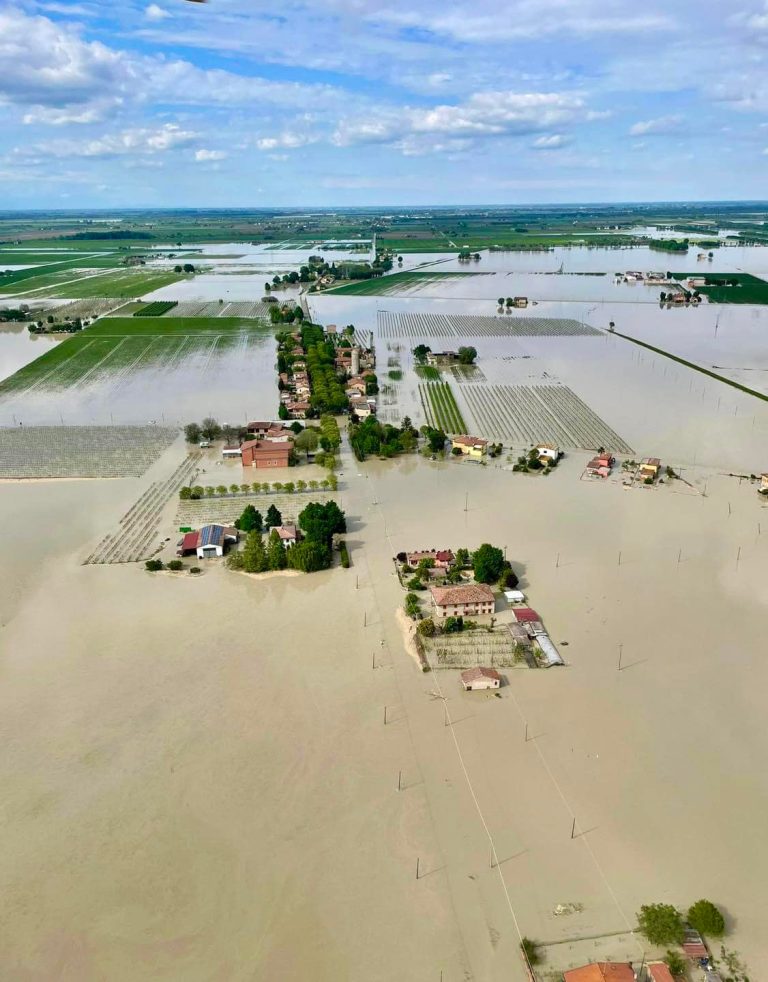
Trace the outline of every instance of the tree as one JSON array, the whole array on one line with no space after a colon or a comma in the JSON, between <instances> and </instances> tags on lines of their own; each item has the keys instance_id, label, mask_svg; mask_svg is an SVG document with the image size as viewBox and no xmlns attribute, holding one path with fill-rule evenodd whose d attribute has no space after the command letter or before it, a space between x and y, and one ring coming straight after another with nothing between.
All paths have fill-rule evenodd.
<instances>
[{"instance_id":1,"label":"tree","mask_svg":"<svg viewBox=\"0 0 768 982\"><path fill-rule=\"evenodd\" d=\"M207 440L216 440L221 434L221 427L215 419L211 417L204 418L200 427L200 434Z\"/></svg>"},{"instance_id":2,"label":"tree","mask_svg":"<svg viewBox=\"0 0 768 982\"><path fill-rule=\"evenodd\" d=\"M406 613L409 617L413 617L419 612L420 608L419 599L417 595L409 592L406 595L404 603L404 608Z\"/></svg>"},{"instance_id":3,"label":"tree","mask_svg":"<svg viewBox=\"0 0 768 982\"><path fill-rule=\"evenodd\" d=\"M305 572L312 572L329 568L331 564L332 556L330 546L318 541L306 540L296 544L288 550L286 559L289 567Z\"/></svg>"},{"instance_id":4,"label":"tree","mask_svg":"<svg viewBox=\"0 0 768 982\"><path fill-rule=\"evenodd\" d=\"M681 954L675 951L668 950L664 960L671 974L676 977L685 975L687 967L687 961Z\"/></svg>"},{"instance_id":5,"label":"tree","mask_svg":"<svg viewBox=\"0 0 768 982\"><path fill-rule=\"evenodd\" d=\"M294 444L297 451L304 451L307 457L312 452L316 451L319 441L318 431L314 428L308 427L298 434Z\"/></svg>"},{"instance_id":6,"label":"tree","mask_svg":"<svg viewBox=\"0 0 768 982\"><path fill-rule=\"evenodd\" d=\"M194 273L195 269L194 265L190 263L185 263L183 266L183 272L187 274Z\"/></svg>"},{"instance_id":7,"label":"tree","mask_svg":"<svg viewBox=\"0 0 768 982\"><path fill-rule=\"evenodd\" d=\"M455 557L457 567L462 568L467 567L470 562L470 555L468 550L464 547L457 549Z\"/></svg>"},{"instance_id":8,"label":"tree","mask_svg":"<svg viewBox=\"0 0 768 982\"><path fill-rule=\"evenodd\" d=\"M267 557L270 570L280 570L285 568L286 564L286 551L276 530L272 529L269 538L267 552Z\"/></svg>"},{"instance_id":9,"label":"tree","mask_svg":"<svg viewBox=\"0 0 768 982\"><path fill-rule=\"evenodd\" d=\"M158 559L150 559L145 562L145 566L146 570L152 572L159 571L164 569L164 565L162 561Z\"/></svg>"},{"instance_id":10,"label":"tree","mask_svg":"<svg viewBox=\"0 0 768 982\"><path fill-rule=\"evenodd\" d=\"M722 913L712 902L704 899L698 901L689 908L688 915L688 923L701 934L711 937L720 938L725 932L725 923Z\"/></svg>"},{"instance_id":11,"label":"tree","mask_svg":"<svg viewBox=\"0 0 768 982\"><path fill-rule=\"evenodd\" d=\"M267 555L264 546L263 540L260 532L254 529L248 533L242 554L242 568L245 572L254 573L264 572L268 567Z\"/></svg>"},{"instance_id":12,"label":"tree","mask_svg":"<svg viewBox=\"0 0 768 982\"><path fill-rule=\"evenodd\" d=\"M528 938L523 936L520 946L526 961L529 967L532 967L540 962L540 956L538 952L536 943Z\"/></svg>"},{"instance_id":13,"label":"tree","mask_svg":"<svg viewBox=\"0 0 768 982\"><path fill-rule=\"evenodd\" d=\"M329 542L334 534L346 532L346 522L344 514L335 501L330 501L324 504L314 502L307 505L299 515L298 524L305 534L307 539L315 541Z\"/></svg>"},{"instance_id":14,"label":"tree","mask_svg":"<svg viewBox=\"0 0 768 982\"><path fill-rule=\"evenodd\" d=\"M499 307L503 307L504 305L504 297L499 297L497 302Z\"/></svg>"},{"instance_id":15,"label":"tree","mask_svg":"<svg viewBox=\"0 0 768 982\"><path fill-rule=\"evenodd\" d=\"M511 568L505 568L502 578L502 585L504 589L516 589L519 584L519 580L517 576Z\"/></svg>"},{"instance_id":16,"label":"tree","mask_svg":"<svg viewBox=\"0 0 768 982\"><path fill-rule=\"evenodd\" d=\"M504 558L502 549L493 546L485 542L473 553L472 562L475 580L480 583L495 583L500 577L504 567Z\"/></svg>"},{"instance_id":17,"label":"tree","mask_svg":"<svg viewBox=\"0 0 768 982\"><path fill-rule=\"evenodd\" d=\"M434 622L431 618L425 618L418 624L417 631L418 634L425 637L432 637L436 632L436 628Z\"/></svg>"},{"instance_id":18,"label":"tree","mask_svg":"<svg viewBox=\"0 0 768 982\"><path fill-rule=\"evenodd\" d=\"M285 404L281 402L278 411L278 415L279 419L283 420L287 420L289 417L289 413L287 408Z\"/></svg>"},{"instance_id":19,"label":"tree","mask_svg":"<svg viewBox=\"0 0 768 982\"><path fill-rule=\"evenodd\" d=\"M257 511L253 505L247 505L242 514L235 522L235 527L244 532L261 531L263 522L261 514Z\"/></svg>"},{"instance_id":20,"label":"tree","mask_svg":"<svg viewBox=\"0 0 768 982\"><path fill-rule=\"evenodd\" d=\"M472 346L461 346L458 350L458 359L460 364L467 365L473 364L477 356L477 350Z\"/></svg>"},{"instance_id":21,"label":"tree","mask_svg":"<svg viewBox=\"0 0 768 982\"><path fill-rule=\"evenodd\" d=\"M442 452L447 438L445 433L442 430L429 428L426 435L428 445L431 452L434 453Z\"/></svg>"},{"instance_id":22,"label":"tree","mask_svg":"<svg viewBox=\"0 0 768 982\"><path fill-rule=\"evenodd\" d=\"M416 346L413 350L413 354L417 361L423 361L426 357L431 351L430 347L422 343Z\"/></svg>"},{"instance_id":23,"label":"tree","mask_svg":"<svg viewBox=\"0 0 768 982\"><path fill-rule=\"evenodd\" d=\"M274 504L271 504L267 512L264 524L267 528L271 528L282 525L282 517L280 512Z\"/></svg>"},{"instance_id":24,"label":"tree","mask_svg":"<svg viewBox=\"0 0 768 982\"><path fill-rule=\"evenodd\" d=\"M658 903L642 906L638 915L639 930L645 935L652 944L659 944L682 943L684 936L684 926L680 912L673 905Z\"/></svg>"}]
</instances>

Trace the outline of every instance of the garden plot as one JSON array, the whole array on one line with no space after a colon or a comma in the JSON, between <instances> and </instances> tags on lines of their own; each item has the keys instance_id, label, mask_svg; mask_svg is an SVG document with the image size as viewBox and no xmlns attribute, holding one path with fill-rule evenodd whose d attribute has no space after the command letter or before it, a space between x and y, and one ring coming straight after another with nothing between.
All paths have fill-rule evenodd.
<instances>
[{"instance_id":1,"label":"garden plot","mask_svg":"<svg viewBox=\"0 0 768 982\"><path fill-rule=\"evenodd\" d=\"M51 309L45 312L52 315L58 322L68 318L73 319L77 317L84 319L90 319L101 316L119 307L123 301L112 298L89 298L74 301Z\"/></svg>"},{"instance_id":2,"label":"garden plot","mask_svg":"<svg viewBox=\"0 0 768 982\"><path fill-rule=\"evenodd\" d=\"M289 494L274 492L256 494L251 492L232 494L222 497L213 497L196 500L179 500L175 521L179 527L187 527L198 528L206 524L222 524L231 525L242 513L246 505L251 504L265 516L269 506L274 504L281 514L284 523L295 523L301 511L311 502L325 503L334 497L330 492L314 490Z\"/></svg>"},{"instance_id":3,"label":"garden plot","mask_svg":"<svg viewBox=\"0 0 768 982\"><path fill-rule=\"evenodd\" d=\"M484 631L465 631L460 634L442 635L424 640L426 654L431 667L435 669L463 669L481 666L499 668L525 668L527 664L523 653L518 647L507 630L499 630L490 632Z\"/></svg>"},{"instance_id":4,"label":"garden plot","mask_svg":"<svg viewBox=\"0 0 768 982\"><path fill-rule=\"evenodd\" d=\"M421 398L423 410L429 424L447 434L465 434L467 430L466 425L450 386L448 382L432 382L419 385L419 393Z\"/></svg>"},{"instance_id":5,"label":"garden plot","mask_svg":"<svg viewBox=\"0 0 768 982\"><path fill-rule=\"evenodd\" d=\"M501 338L506 337L538 337L599 336L600 332L590 326L570 318L518 317L513 315L489 316L407 313L403 314L386 311L378 311L378 335L383 338L395 338L404 337L414 339L464 337L470 338L483 337Z\"/></svg>"},{"instance_id":6,"label":"garden plot","mask_svg":"<svg viewBox=\"0 0 768 982\"><path fill-rule=\"evenodd\" d=\"M169 499L185 485L193 481L197 473L200 455L197 453L186 458L165 482L154 482L121 519L117 531L105 537L91 555L86 559L84 564L104 564L136 562L151 557L153 542L157 542L163 510Z\"/></svg>"},{"instance_id":7,"label":"garden plot","mask_svg":"<svg viewBox=\"0 0 768 982\"><path fill-rule=\"evenodd\" d=\"M154 426L124 427L76 426L24 427L0 428L0 478L11 479L37 478L117 478L142 475L179 435L176 429Z\"/></svg>"},{"instance_id":8,"label":"garden plot","mask_svg":"<svg viewBox=\"0 0 768 982\"><path fill-rule=\"evenodd\" d=\"M203 302L181 301L163 316L168 318L185 317L202 317L207 318L226 317L265 318L269 317L269 305L258 301L226 302Z\"/></svg>"},{"instance_id":9,"label":"garden plot","mask_svg":"<svg viewBox=\"0 0 768 982\"><path fill-rule=\"evenodd\" d=\"M602 447L615 453L632 454L633 449L566 385L503 386L467 385L462 386L462 392L484 436L515 446L528 446L541 442L551 442L563 448L595 450Z\"/></svg>"}]
</instances>

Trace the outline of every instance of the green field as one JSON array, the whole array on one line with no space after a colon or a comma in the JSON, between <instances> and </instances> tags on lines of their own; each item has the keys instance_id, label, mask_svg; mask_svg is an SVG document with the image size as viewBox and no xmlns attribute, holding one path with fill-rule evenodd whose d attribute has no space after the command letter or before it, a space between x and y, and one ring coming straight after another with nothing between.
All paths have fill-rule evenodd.
<instances>
[{"instance_id":1,"label":"green field","mask_svg":"<svg viewBox=\"0 0 768 982\"><path fill-rule=\"evenodd\" d=\"M444 279L476 275L494 275L480 271L429 271L410 270L395 273L382 277L351 283L325 291L330 294L341 295L390 295L410 286L426 284Z\"/></svg>"},{"instance_id":2,"label":"green field","mask_svg":"<svg viewBox=\"0 0 768 982\"><path fill-rule=\"evenodd\" d=\"M50 274L44 283L31 281L24 286L25 295L29 298L56 298L79 299L92 297L117 298L136 298L182 279L182 276L171 271L142 272L131 269L110 270L90 276L85 272L74 274Z\"/></svg>"},{"instance_id":3,"label":"green field","mask_svg":"<svg viewBox=\"0 0 768 982\"><path fill-rule=\"evenodd\" d=\"M419 391L425 413L429 422L447 434L454 435L467 433L466 424L448 382L434 382L419 386Z\"/></svg>"},{"instance_id":4,"label":"green field","mask_svg":"<svg viewBox=\"0 0 768 982\"><path fill-rule=\"evenodd\" d=\"M674 278L682 282L689 278L697 278L705 275L710 278L720 278L738 281L738 285L730 286L705 286L693 288L703 295L707 296L712 303L733 304L747 304L764 305L768 304L768 282L750 274L742 273L686 273L674 274Z\"/></svg>"},{"instance_id":5,"label":"green field","mask_svg":"<svg viewBox=\"0 0 768 982\"><path fill-rule=\"evenodd\" d=\"M225 318L184 318L168 319L127 317L102 319L83 331L62 342L0 383L0 397L30 390L40 391L59 390L80 385L85 382L125 376L157 364L175 368L190 358L208 357L247 343L250 337L269 335L272 330L271 326L255 319Z\"/></svg>"}]
</instances>

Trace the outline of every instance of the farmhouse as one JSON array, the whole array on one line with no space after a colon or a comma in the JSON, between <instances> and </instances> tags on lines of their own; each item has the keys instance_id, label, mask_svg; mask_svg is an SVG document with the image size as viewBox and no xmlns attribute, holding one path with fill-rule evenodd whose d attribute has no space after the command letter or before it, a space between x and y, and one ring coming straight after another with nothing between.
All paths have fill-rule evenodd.
<instances>
[{"instance_id":1,"label":"farmhouse","mask_svg":"<svg viewBox=\"0 0 768 982\"><path fill-rule=\"evenodd\" d=\"M237 529L218 525L208 525L197 531L186 533L180 543L176 555L183 556L195 553L199 559L218 557L223 557L227 544L238 542L238 534Z\"/></svg>"},{"instance_id":2,"label":"farmhouse","mask_svg":"<svg viewBox=\"0 0 768 982\"><path fill-rule=\"evenodd\" d=\"M559 459L560 452L558 447L556 445L549 443L541 443L536 448L537 453L540 460L546 459L556 461Z\"/></svg>"},{"instance_id":3,"label":"farmhouse","mask_svg":"<svg viewBox=\"0 0 768 982\"><path fill-rule=\"evenodd\" d=\"M661 466L660 458L644 458L640 465L639 472L639 476L642 480L649 479L654 480L658 477Z\"/></svg>"},{"instance_id":4,"label":"farmhouse","mask_svg":"<svg viewBox=\"0 0 768 982\"><path fill-rule=\"evenodd\" d=\"M564 982L635 982L636 977L630 963L620 963L602 962L592 964L564 972Z\"/></svg>"},{"instance_id":5,"label":"farmhouse","mask_svg":"<svg viewBox=\"0 0 768 982\"><path fill-rule=\"evenodd\" d=\"M499 689L501 682L501 677L498 672L491 668L479 667L479 666L461 672L461 682L465 691L469 691L485 689Z\"/></svg>"},{"instance_id":6,"label":"farmhouse","mask_svg":"<svg viewBox=\"0 0 768 982\"><path fill-rule=\"evenodd\" d=\"M590 460L586 466L587 472L592 476L602 478L606 478L610 475L615 459L610 453L602 453Z\"/></svg>"},{"instance_id":7,"label":"farmhouse","mask_svg":"<svg viewBox=\"0 0 768 982\"><path fill-rule=\"evenodd\" d=\"M243 467L270 468L288 467L291 448L287 441L278 443L258 440L250 440L242 444L241 449Z\"/></svg>"},{"instance_id":8,"label":"farmhouse","mask_svg":"<svg viewBox=\"0 0 768 982\"><path fill-rule=\"evenodd\" d=\"M454 351L433 352L431 351L426 354L426 360L428 365L435 367L441 364L450 364L458 360L458 353Z\"/></svg>"},{"instance_id":9,"label":"farmhouse","mask_svg":"<svg viewBox=\"0 0 768 982\"><path fill-rule=\"evenodd\" d=\"M280 526L275 526L273 530L276 532L283 546L287 549L291 547L301 540L302 536L300 530L294 525L282 525Z\"/></svg>"},{"instance_id":10,"label":"farmhouse","mask_svg":"<svg viewBox=\"0 0 768 982\"><path fill-rule=\"evenodd\" d=\"M525 296L515 296L513 299L513 306L516 308L524 308L528 306L528 298Z\"/></svg>"},{"instance_id":11,"label":"farmhouse","mask_svg":"<svg viewBox=\"0 0 768 982\"><path fill-rule=\"evenodd\" d=\"M495 602L493 593L489 586L482 584L474 584L445 587L431 587L430 590L434 604L440 617L492 614L495 608Z\"/></svg>"},{"instance_id":12,"label":"farmhouse","mask_svg":"<svg viewBox=\"0 0 768 982\"><path fill-rule=\"evenodd\" d=\"M364 419L375 414L376 405L375 400L365 398L361 396L354 396L349 399L349 406L350 412L355 414L360 419Z\"/></svg>"},{"instance_id":13,"label":"farmhouse","mask_svg":"<svg viewBox=\"0 0 768 982\"><path fill-rule=\"evenodd\" d=\"M311 409L309 401L293 401L289 400L285 404L290 417L296 419L306 419L306 413Z\"/></svg>"},{"instance_id":14,"label":"farmhouse","mask_svg":"<svg viewBox=\"0 0 768 982\"><path fill-rule=\"evenodd\" d=\"M406 559L409 566L416 568L423 559L430 559L434 561L434 568L444 570L448 569L455 563L455 556L451 550L431 550L427 551L419 551L408 553Z\"/></svg>"},{"instance_id":15,"label":"farmhouse","mask_svg":"<svg viewBox=\"0 0 768 982\"><path fill-rule=\"evenodd\" d=\"M488 441L484 439L477 437L465 435L459 435L452 438L452 450L457 449L464 455L476 459L481 459L486 455L487 451Z\"/></svg>"}]
</instances>

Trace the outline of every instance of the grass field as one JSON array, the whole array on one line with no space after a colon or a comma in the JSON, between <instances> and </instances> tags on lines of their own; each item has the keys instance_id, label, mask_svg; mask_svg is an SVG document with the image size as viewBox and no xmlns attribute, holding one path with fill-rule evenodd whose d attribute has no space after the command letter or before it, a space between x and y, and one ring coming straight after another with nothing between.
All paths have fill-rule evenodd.
<instances>
[{"instance_id":1,"label":"grass field","mask_svg":"<svg viewBox=\"0 0 768 982\"><path fill-rule=\"evenodd\" d=\"M55 284L65 278L75 278L78 274L72 271L76 269L86 269L90 266L95 268L105 264L112 267L119 263L119 257L112 258L101 256L94 257L86 256L67 256L59 260L53 260L49 258L46 264L34 267L31 269L14 271L6 275L0 275L0 293L13 293L17 291L26 291ZM20 258L18 262L23 264L26 260Z\"/></svg>"},{"instance_id":2,"label":"grass field","mask_svg":"<svg viewBox=\"0 0 768 982\"><path fill-rule=\"evenodd\" d=\"M75 299L91 297L136 298L176 282L184 277L171 271L138 272L132 269L112 270L90 276L84 273L80 276L74 275L62 277L60 273L56 284L43 284L32 293L27 293L27 297L40 298L46 297ZM24 289L29 290L34 289L29 283Z\"/></svg>"},{"instance_id":3,"label":"grass field","mask_svg":"<svg viewBox=\"0 0 768 982\"><path fill-rule=\"evenodd\" d=\"M484 275L468 271L441 272L437 271L412 271L399 272L386 276L344 285L325 292L338 295L387 295L399 292L403 288L445 279L474 275Z\"/></svg>"},{"instance_id":4,"label":"grass field","mask_svg":"<svg viewBox=\"0 0 768 982\"><path fill-rule=\"evenodd\" d=\"M214 357L239 346L247 349L250 336L264 337L270 333L271 327L259 321L234 318L161 320L157 318L127 318L100 319L91 327L63 342L0 383L0 397L34 391L60 390L106 379L122 379L147 367L161 365L166 369L176 368L190 359L204 366Z\"/></svg>"},{"instance_id":5,"label":"grass field","mask_svg":"<svg viewBox=\"0 0 768 982\"><path fill-rule=\"evenodd\" d=\"M446 433L452 435L463 434L467 432L466 424L457 403L450 386L448 382L434 382L419 386L420 395L425 413L429 422Z\"/></svg>"},{"instance_id":6,"label":"grass field","mask_svg":"<svg viewBox=\"0 0 768 982\"><path fill-rule=\"evenodd\" d=\"M738 281L738 285L732 286L704 286L695 288L700 293L707 296L712 303L735 304L750 304L763 305L768 304L768 282L753 275L744 273L729 273L725 274L707 273L706 277L719 278ZM683 282L690 277L697 278L702 276L701 272L695 273L675 274L675 279Z\"/></svg>"}]
</instances>

